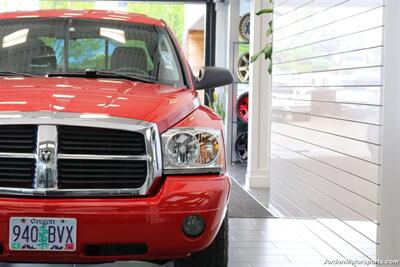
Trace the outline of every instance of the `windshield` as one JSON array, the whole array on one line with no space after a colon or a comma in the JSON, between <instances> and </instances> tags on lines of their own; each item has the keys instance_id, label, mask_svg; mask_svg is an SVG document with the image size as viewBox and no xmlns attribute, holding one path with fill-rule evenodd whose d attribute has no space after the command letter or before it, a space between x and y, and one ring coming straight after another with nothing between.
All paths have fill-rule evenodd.
<instances>
[{"instance_id":1,"label":"windshield","mask_svg":"<svg viewBox=\"0 0 400 267\"><path fill-rule=\"evenodd\" d=\"M92 69L100 71L108 71L135 76L149 78L158 82L179 87L184 85L181 68L176 53L169 36L163 27L144 24L115 21L65 18L26 18L22 19L14 19L2 20L0 26L0 71L21 73L37 75L45 75L50 72L83 72L87 69Z\"/></svg>"}]
</instances>

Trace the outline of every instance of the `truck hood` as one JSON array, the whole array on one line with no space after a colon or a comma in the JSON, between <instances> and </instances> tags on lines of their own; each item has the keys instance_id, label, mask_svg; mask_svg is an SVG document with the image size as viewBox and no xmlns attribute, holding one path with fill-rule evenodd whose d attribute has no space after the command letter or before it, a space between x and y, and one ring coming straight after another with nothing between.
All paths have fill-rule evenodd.
<instances>
[{"instance_id":1,"label":"truck hood","mask_svg":"<svg viewBox=\"0 0 400 267\"><path fill-rule=\"evenodd\" d=\"M178 89L170 86L158 84L150 84L117 79L100 79L66 78L26 77L2 77L0 81L0 111L44 111L62 112L91 113L142 120L157 123L161 133L187 116L198 107L197 95L195 91L183 88Z\"/></svg>"}]
</instances>

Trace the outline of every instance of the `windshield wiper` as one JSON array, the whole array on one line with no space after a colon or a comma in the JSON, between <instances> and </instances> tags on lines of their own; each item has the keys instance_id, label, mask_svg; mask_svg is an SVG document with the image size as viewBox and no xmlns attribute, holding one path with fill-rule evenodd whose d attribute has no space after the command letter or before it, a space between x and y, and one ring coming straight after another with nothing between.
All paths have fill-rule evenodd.
<instances>
[{"instance_id":1,"label":"windshield wiper","mask_svg":"<svg viewBox=\"0 0 400 267\"><path fill-rule=\"evenodd\" d=\"M0 76L19 76L28 77L32 77L34 76L29 74L16 72L6 71L0 71Z\"/></svg>"},{"instance_id":2,"label":"windshield wiper","mask_svg":"<svg viewBox=\"0 0 400 267\"><path fill-rule=\"evenodd\" d=\"M51 72L46 74L47 77L68 77L89 78L109 78L124 79L133 81L137 81L147 83L156 83L156 80L150 77L141 76L133 74L124 74L115 72L105 71L89 70L84 71L86 72Z\"/></svg>"}]
</instances>

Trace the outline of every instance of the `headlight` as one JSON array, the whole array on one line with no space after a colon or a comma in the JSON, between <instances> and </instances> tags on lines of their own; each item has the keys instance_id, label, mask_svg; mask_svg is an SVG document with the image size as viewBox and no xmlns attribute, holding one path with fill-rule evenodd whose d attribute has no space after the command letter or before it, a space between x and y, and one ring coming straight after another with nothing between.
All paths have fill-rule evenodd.
<instances>
[{"instance_id":1,"label":"headlight","mask_svg":"<svg viewBox=\"0 0 400 267\"><path fill-rule=\"evenodd\" d=\"M173 165L178 166L187 166L191 164L198 158L200 147L199 143L195 136L190 133L182 132L184 133L177 133L171 136L166 143L167 144L165 148L167 158Z\"/></svg>"},{"instance_id":2,"label":"headlight","mask_svg":"<svg viewBox=\"0 0 400 267\"><path fill-rule=\"evenodd\" d=\"M174 128L162 134L162 138L164 158L164 173L169 174L200 173L221 173L224 169L225 159L223 142L221 132L220 130L201 128Z\"/></svg>"}]
</instances>

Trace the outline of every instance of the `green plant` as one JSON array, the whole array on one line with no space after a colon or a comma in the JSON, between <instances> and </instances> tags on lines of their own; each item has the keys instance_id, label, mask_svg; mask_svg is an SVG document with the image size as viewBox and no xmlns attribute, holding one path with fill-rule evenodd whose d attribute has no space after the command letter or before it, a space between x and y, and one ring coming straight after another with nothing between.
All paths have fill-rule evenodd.
<instances>
[{"instance_id":1,"label":"green plant","mask_svg":"<svg viewBox=\"0 0 400 267\"><path fill-rule=\"evenodd\" d=\"M260 51L256 54L252 56L251 61L252 63L258 60L261 55L263 55L266 61L269 59L268 65L269 63L268 70L268 71L271 75L272 71L272 58L273 44L271 43L267 43L261 51ZM256 14L257 16L261 16L267 14L273 13L273 8L266 8L259 10ZM272 36L273 32L273 21L271 20L268 24L268 28L266 33L267 37L268 37ZM272 4L273 4L273 0L266 0L268 1Z\"/></svg>"},{"instance_id":2,"label":"green plant","mask_svg":"<svg viewBox=\"0 0 400 267\"><path fill-rule=\"evenodd\" d=\"M225 122L225 116L226 114L224 106L224 102L220 100L219 96L214 90L213 95L213 101L211 101L209 94L205 94L207 98L211 108L219 115L223 122L224 120Z\"/></svg>"}]
</instances>

